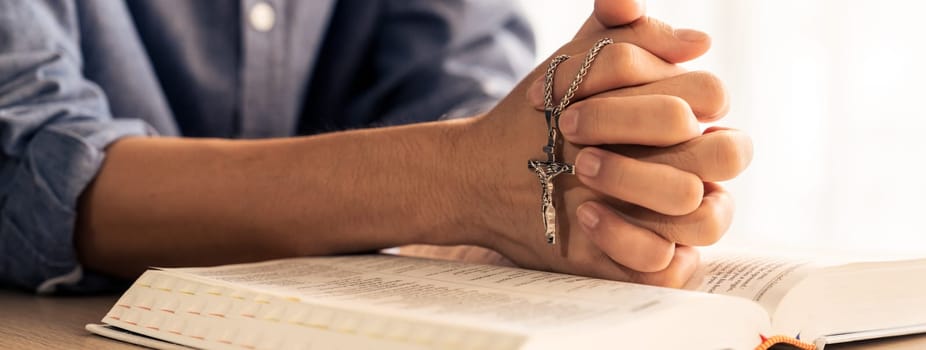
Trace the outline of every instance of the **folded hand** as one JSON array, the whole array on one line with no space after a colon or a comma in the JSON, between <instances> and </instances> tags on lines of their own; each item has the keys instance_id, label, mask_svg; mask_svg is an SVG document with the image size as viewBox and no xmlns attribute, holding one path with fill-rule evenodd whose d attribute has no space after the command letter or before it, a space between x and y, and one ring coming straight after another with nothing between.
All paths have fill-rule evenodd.
<instances>
[{"instance_id":1,"label":"folded hand","mask_svg":"<svg viewBox=\"0 0 926 350\"><path fill-rule=\"evenodd\" d=\"M554 100L559 101L581 65L587 50L600 38L609 37L616 43L604 47L575 96L576 102L564 111L559 122L565 142L563 157L576 165L577 176L557 176L555 201L558 207L560 244L551 247L544 239L540 211L540 190L535 175L525 167L527 159L543 159L547 133L543 115L543 75L548 65L542 64L500 104L477 123L486 136L486 157L499 167L486 170L486 176L495 179L484 195L486 206L505 210L486 209L485 226L492 234L485 243L520 266L614 279L680 287L687 280L697 263L697 252L689 246L713 244L724 234L732 219L733 199L716 181L730 180L745 169L752 157L751 141L743 132L713 127L702 133L698 122L717 121L728 109L727 95L721 82L709 72L688 72L675 64L701 56L711 46L707 34L691 30L677 30L646 16L622 27L606 28L614 22L601 21L608 4L627 4L619 1L597 1L597 11L573 40L555 53L572 56L559 66L555 76Z\"/></svg>"}]
</instances>

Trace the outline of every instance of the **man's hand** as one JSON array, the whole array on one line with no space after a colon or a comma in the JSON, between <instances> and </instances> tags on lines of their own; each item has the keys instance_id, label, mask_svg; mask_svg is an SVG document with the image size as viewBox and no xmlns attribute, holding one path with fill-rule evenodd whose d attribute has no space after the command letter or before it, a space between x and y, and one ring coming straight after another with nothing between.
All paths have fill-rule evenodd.
<instances>
[{"instance_id":1,"label":"man's hand","mask_svg":"<svg viewBox=\"0 0 926 350\"><path fill-rule=\"evenodd\" d=\"M562 64L555 77L555 100L560 99L579 67L586 51L600 38L611 37L616 43L605 47L575 97L581 100L565 110L559 123L566 142L564 158L575 163L578 175L557 178L556 202L559 208L561 244L552 247L544 241L540 212L540 190L535 176L525 167L526 159L542 159L541 147L546 144L546 128L542 113L542 65L491 112L477 122L477 128L486 133L486 156L500 167L486 171L486 175L496 180L483 195L490 208L504 207L511 210L486 210L485 227L496 234L484 242L521 266L614 279L680 287L693 272L698 260L697 252L688 245L710 245L720 238L731 222L733 205L730 195L713 181L727 180L739 174L751 160L751 142L745 134L734 130L710 129L702 135L697 121L712 121L722 117L727 108L726 92L717 78L705 72L688 72L673 64L700 56L710 47L709 37L701 32L675 30L660 22L645 17L618 28L606 29L609 23L600 21L605 4L627 3L598 1L595 15L574 40L558 51L573 57Z\"/></svg>"}]
</instances>

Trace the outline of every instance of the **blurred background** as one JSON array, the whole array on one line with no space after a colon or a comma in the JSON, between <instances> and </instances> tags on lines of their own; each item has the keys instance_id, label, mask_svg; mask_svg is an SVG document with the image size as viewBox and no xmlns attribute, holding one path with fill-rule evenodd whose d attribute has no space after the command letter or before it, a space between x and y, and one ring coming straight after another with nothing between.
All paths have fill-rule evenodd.
<instances>
[{"instance_id":1,"label":"blurred background","mask_svg":"<svg viewBox=\"0 0 926 350\"><path fill-rule=\"evenodd\" d=\"M912 253L926 251L926 232L924 228L926 191L926 89L926 31L923 27L926 3L911 1L811 0L747 1L735 0L648 0L647 13L674 26L701 29L713 37L713 49L705 56L684 66L694 70L710 70L726 82L733 101L729 115L718 124L746 130L753 138L756 153L750 168L739 178L727 183L737 201L736 218L722 245L756 244L845 251L873 250ZM538 62L570 38L591 12L594 0L520 0L535 26L539 45Z\"/></svg>"}]
</instances>

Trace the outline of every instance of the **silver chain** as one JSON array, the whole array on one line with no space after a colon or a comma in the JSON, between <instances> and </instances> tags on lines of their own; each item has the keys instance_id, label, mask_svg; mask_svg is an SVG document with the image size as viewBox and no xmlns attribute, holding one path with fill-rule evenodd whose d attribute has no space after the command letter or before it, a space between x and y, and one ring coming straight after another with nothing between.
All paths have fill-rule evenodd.
<instances>
[{"instance_id":1,"label":"silver chain","mask_svg":"<svg viewBox=\"0 0 926 350\"><path fill-rule=\"evenodd\" d=\"M554 107L553 102L553 81L556 70L559 65L571 56L565 55L560 55L555 57L550 63L545 76L544 93L544 109L548 110L552 110L554 116L558 116L571 102L574 97L577 90L587 74L592 64L602 49L606 46L613 43L613 40L609 38L603 38L596 42L594 46L588 52L579 71L569 87L558 105Z\"/></svg>"},{"instance_id":2,"label":"silver chain","mask_svg":"<svg viewBox=\"0 0 926 350\"><path fill-rule=\"evenodd\" d=\"M575 174L575 167L571 164L557 161L557 155L556 146L559 141L558 136L558 120L561 113L570 103L580 85L583 81L595 59L604 46L613 43L612 39L606 38L598 41L586 56L580 69L558 105L554 107L553 102L553 84L554 76L558 66L570 57L566 55L556 56L551 62L546 72L544 84L544 114L548 125L548 143L543 149L547 156L547 160L528 160L528 168L535 172L540 183L542 191L541 202L541 212L543 220L546 241L550 244L556 244L556 231L557 227L556 210L553 200L554 185L553 180L556 176L563 174Z\"/></svg>"}]
</instances>

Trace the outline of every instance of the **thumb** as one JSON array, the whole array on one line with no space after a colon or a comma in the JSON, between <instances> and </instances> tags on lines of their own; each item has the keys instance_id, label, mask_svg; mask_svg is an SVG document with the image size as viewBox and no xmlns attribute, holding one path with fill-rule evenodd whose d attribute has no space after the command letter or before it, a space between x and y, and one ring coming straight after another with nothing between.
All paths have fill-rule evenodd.
<instances>
[{"instance_id":1,"label":"thumb","mask_svg":"<svg viewBox=\"0 0 926 350\"><path fill-rule=\"evenodd\" d=\"M614 40L632 43L646 50L670 63L679 63L688 61L703 55L711 46L711 39L706 33L691 29L676 29L661 21L645 16L619 29L611 29Z\"/></svg>"},{"instance_id":2,"label":"thumb","mask_svg":"<svg viewBox=\"0 0 926 350\"><path fill-rule=\"evenodd\" d=\"M611 27L615 27L628 24L642 17L645 12L645 0L595 0L594 11L576 35L577 38L587 36L591 34Z\"/></svg>"}]
</instances>

